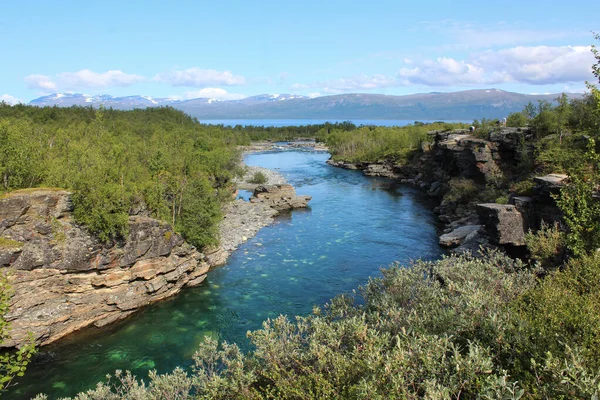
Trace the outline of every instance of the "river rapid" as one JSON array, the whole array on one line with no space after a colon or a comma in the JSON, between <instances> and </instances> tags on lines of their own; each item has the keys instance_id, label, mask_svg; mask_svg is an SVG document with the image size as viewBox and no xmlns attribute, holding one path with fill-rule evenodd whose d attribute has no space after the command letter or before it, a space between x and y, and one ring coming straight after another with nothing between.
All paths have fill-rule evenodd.
<instances>
[{"instance_id":1,"label":"river rapid","mask_svg":"<svg viewBox=\"0 0 600 400\"><path fill-rule=\"evenodd\" d=\"M308 208L278 217L274 224L265 228L234 252L225 265L209 272L207 280L198 287L188 289L171 299L149 306L126 320L103 329L86 329L41 350L23 378L4 397L11 399L29 398L42 391L52 398L70 396L93 387L116 369L130 370L138 377L146 380L148 371L155 368L159 373L169 372L177 366L189 367L192 356L205 335L239 344L247 351L250 347L245 332L260 328L262 321L282 314L290 316L310 314L313 305L322 305L338 294L350 291L367 282L370 276L380 276L379 269L397 261L404 263L416 258L433 259L441 256L434 217L426 196L414 189L386 179L364 177L361 172L327 166L328 152L294 151L248 154L244 163L277 170L295 187L298 194L313 196Z\"/></svg>"}]
</instances>

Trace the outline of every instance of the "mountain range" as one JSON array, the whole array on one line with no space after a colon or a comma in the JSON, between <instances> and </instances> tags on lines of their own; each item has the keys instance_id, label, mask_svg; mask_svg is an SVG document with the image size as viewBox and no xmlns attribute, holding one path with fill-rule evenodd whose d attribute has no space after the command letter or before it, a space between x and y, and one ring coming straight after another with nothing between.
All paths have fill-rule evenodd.
<instances>
[{"instance_id":1,"label":"mountain range","mask_svg":"<svg viewBox=\"0 0 600 400\"><path fill-rule=\"evenodd\" d=\"M521 111L528 102L537 103L538 100L554 101L560 94L529 95L494 89L482 89L443 93L437 92L399 96L375 94L343 94L310 98L306 96L285 94L267 94L249 97L239 100L227 100L223 101L211 98L200 98L185 100L169 98L155 98L139 95L120 97L105 95L92 96L81 94L57 93L32 100L29 105L67 107L74 106L111 107L115 109L128 109L152 107L169 106L179 109L200 120L221 119L370 119L446 120L467 120L484 118L502 118L513 112ZM569 94L569 97L581 97L581 94Z\"/></svg>"}]
</instances>

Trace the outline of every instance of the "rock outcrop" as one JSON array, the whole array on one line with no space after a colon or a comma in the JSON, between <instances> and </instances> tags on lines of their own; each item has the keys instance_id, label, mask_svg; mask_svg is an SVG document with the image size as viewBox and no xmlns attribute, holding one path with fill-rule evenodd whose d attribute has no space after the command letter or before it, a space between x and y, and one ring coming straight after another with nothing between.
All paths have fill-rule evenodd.
<instances>
[{"instance_id":1,"label":"rock outcrop","mask_svg":"<svg viewBox=\"0 0 600 400\"><path fill-rule=\"evenodd\" d=\"M295 208L305 208L311 196L297 196L291 184L258 186L250 202L237 200L226 205L224 211L225 216L220 225L220 246L208 249L204 255L188 244L166 223L144 216L129 216L129 233L124 243L103 244L74 222L69 192L56 189L31 189L12 192L0 198L0 267L8 276L13 289L9 312L5 317L12 327L11 338L2 344L6 347L13 347L23 342L31 331L37 344L45 345L75 331L91 325L102 326L126 317L139 308L177 293L184 287L198 285L204 280L210 267L225 263L230 253L265 226L271 224L278 213Z\"/></svg>"},{"instance_id":2,"label":"rock outcrop","mask_svg":"<svg viewBox=\"0 0 600 400\"><path fill-rule=\"evenodd\" d=\"M516 206L507 204L486 203L477 205L477 213L480 219L485 226L487 233L495 244L515 246L521 246L525 245L525 222L522 214L517 210Z\"/></svg>"},{"instance_id":3,"label":"rock outcrop","mask_svg":"<svg viewBox=\"0 0 600 400\"><path fill-rule=\"evenodd\" d=\"M483 227L482 225L464 225L460 226L453 230L440 236L439 241L440 246L449 248L453 248L467 243L476 238L478 234L479 234Z\"/></svg>"},{"instance_id":4,"label":"rock outcrop","mask_svg":"<svg viewBox=\"0 0 600 400\"><path fill-rule=\"evenodd\" d=\"M124 243L104 245L72 221L70 194L66 191L50 189L36 189L12 192L0 199L0 267L8 275L14 292L6 319L12 325L11 338L2 346L15 346L27 338L28 332L32 333L36 343L43 345L54 341L72 332L91 325L101 326L126 317L140 307L176 294L182 287L196 285L203 281L209 268L204 255L188 244L167 224L148 217L134 216L129 218L129 234Z\"/></svg>"},{"instance_id":5,"label":"rock outcrop","mask_svg":"<svg viewBox=\"0 0 600 400\"><path fill-rule=\"evenodd\" d=\"M251 203L262 203L277 211L284 211L292 209L308 207L307 206L312 197L308 196L297 196L294 187L288 184L279 184L275 185L265 185L259 186L254 190L253 197L249 198Z\"/></svg>"}]
</instances>

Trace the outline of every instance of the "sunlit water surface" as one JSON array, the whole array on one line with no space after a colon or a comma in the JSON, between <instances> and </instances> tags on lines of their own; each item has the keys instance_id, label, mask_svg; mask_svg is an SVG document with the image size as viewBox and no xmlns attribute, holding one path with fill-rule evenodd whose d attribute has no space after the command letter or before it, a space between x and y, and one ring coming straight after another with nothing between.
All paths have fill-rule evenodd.
<instances>
[{"instance_id":1,"label":"sunlit water surface","mask_svg":"<svg viewBox=\"0 0 600 400\"><path fill-rule=\"evenodd\" d=\"M5 397L14 399L29 398L39 392L45 392L51 397L70 396L93 387L116 369L130 370L139 377L146 378L148 371L154 369L161 373L170 371L177 366L189 366L194 352L205 335L240 344L246 349L250 348L245 332L259 328L263 320L283 314L291 316L310 313L314 305L322 305L337 294L350 291L367 282L369 276L380 276L379 269L397 260L403 262L418 258L430 259L439 257L435 222L426 199L414 189L396 184L386 179L364 177L360 172L343 170L324 164L330 155L323 152L292 151L248 155L245 163L279 170L297 188L298 193L312 196L310 208L279 217L275 224L262 230L233 254L226 265L212 270L203 284L198 287L184 290L174 298L148 307L122 322L103 329L88 329L42 349L24 378Z\"/></svg>"}]
</instances>

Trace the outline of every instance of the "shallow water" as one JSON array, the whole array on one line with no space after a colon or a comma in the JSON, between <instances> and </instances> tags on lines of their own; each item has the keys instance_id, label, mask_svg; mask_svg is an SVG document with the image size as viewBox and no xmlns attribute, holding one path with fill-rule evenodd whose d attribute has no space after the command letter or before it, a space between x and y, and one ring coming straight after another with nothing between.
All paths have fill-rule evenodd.
<instances>
[{"instance_id":1,"label":"shallow water","mask_svg":"<svg viewBox=\"0 0 600 400\"><path fill-rule=\"evenodd\" d=\"M343 170L324 164L329 155L323 152L288 151L288 152L253 154L246 156L246 163L279 170L299 193L313 196L309 209L296 211L278 218L275 224L262 230L233 254L226 265L210 272L206 281L198 287L185 290L174 298L148 307L124 321L105 329L88 329L43 349L20 382L5 397L11 399L28 398L43 391L52 397L69 396L90 388L116 369L131 370L139 377L145 378L149 370L156 369L161 373L167 372L179 365L188 366L199 343L205 335L240 344L247 349L246 331L259 328L264 319L282 314L293 315L310 313L314 304L321 305L337 294L350 291L367 282L369 276L380 275L379 268L397 260L403 262L418 258L436 259L441 252L437 244L435 221L424 197L414 189L398 185L387 179L364 177L360 172Z\"/></svg>"}]
</instances>

